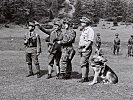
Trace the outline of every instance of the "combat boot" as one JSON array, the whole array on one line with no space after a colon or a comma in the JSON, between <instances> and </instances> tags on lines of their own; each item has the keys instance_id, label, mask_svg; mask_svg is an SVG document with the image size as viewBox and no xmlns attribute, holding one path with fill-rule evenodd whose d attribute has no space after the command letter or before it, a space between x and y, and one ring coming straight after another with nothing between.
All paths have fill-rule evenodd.
<instances>
[{"instance_id":1,"label":"combat boot","mask_svg":"<svg viewBox=\"0 0 133 100\"><path fill-rule=\"evenodd\" d=\"M31 71L29 71L29 73L26 77L34 76L34 73Z\"/></svg>"},{"instance_id":2,"label":"combat boot","mask_svg":"<svg viewBox=\"0 0 133 100\"><path fill-rule=\"evenodd\" d=\"M39 72L37 72L37 78L41 78L41 73Z\"/></svg>"},{"instance_id":3,"label":"combat boot","mask_svg":"<svg viewBox=\"0 0 133 100\"><path fill-rule=\"evenodd\" d=\"M56 79L59 79L60 73L57 73L56 75Z\"/></svg>"},{"instance_id":4,"label":"combat boot","mask_svg":"<svg viewBox=\"0 0 133 100\"><path fill-rule=\"evenodd\" d=\"M28 64L29 72L29 74L25 77L29 77L34 75L32 68L32 65L30 64Z\"/></svg>"},{"instance_id":5,"label":"combat boot","mask_svg":"<svg viewBox=\"0 0 133 100\"><path fill-rule=\"evenodd\" d=\"M36 64L37 74L37 78L40 78L41 77L40 68L39 64Z\"/></svg>"},{"instance_id":6,"label":"combat boot","mask_svg":"<svg viewBox=\"0 0 133 100\"><path fill-rule=\"evenodd\" d=\"M51 74L48 74L47 78L45 79L49 79L52 78Z\"/></svg>"},{"instance_id":7,"label":"combat boot","mask_svg":"<svg viewBox=\"0 0 133 100\"><path fill-rule=\"evenodd\" d=\"M84 82L88 82L88 80L89 82L88 77L84 78L83 78L79 81L77 82L83 83Z\"/></svg>"},{"instance_id":8,"label":"combat boot","mask_svg":"<svg viewBox=\"0 0 133 100\"><path fill-rule=\"evenodd\" d=\"M61 73L58 79L65 79L65 73Z\"/></svg>"}]
</instances>

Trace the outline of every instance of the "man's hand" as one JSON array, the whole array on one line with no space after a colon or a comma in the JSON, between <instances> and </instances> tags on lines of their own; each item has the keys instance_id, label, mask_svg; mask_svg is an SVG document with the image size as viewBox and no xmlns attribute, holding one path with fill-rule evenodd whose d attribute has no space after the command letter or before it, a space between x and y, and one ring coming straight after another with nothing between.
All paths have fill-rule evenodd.
<instances>
[{"instance_id":1,"label":"man's hand","mask_svg":"<svg viewBox=\"0 0 133 100\"><path fill-rule=\"evenodd\" d=\"M39 22L35 21L34 20L35 25L40 25Z\"/></svg>"},{"instance_id":2,"label":"man's hand","mask_svg":"<svg viewBox=\"0 0 133 100\"><path fill-rule=\"evenodd\" d=\"M85 52L87 50L84 48L83 47L82 52Z\"/></svg>"},{"instance_id":3,"label":"man's hand","mask_svg":"<svg viewBox=\"0 0 133 100\"><path fill-rule=\"evenodd\" d=\"M61 44L61 41L57 41L58 44Z\"/></svg>"},{"instance_id":4,"label":"man's hand","mask_svg":"<svg viewBox=\"0 0 133 100\"><path fill-rule=\"evenodd\" d=\"M37 56L41 55L39 54L41 53L37 53Z\"/></svg>"}]
</instances>

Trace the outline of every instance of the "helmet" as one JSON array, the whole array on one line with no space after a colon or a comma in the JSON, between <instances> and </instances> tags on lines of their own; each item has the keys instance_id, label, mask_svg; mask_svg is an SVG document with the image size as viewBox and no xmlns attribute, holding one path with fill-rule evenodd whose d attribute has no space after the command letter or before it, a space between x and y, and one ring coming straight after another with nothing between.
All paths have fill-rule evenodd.
<instances>
[{"instance_id":1,"label":"helmet","mask_svg":"<svg viewBox=\"0 0 133 100\"><path fill-rule=\"evenodd\" d=\"M35 23L31 22L29 22L29 26L31 26L35 27Z\"/></svg>"},{"instance_id":2,"label":"helmet","mask_svg":"<svg viewBox=\"0 0 133 100\"><path fill-rule=\"evenodd\" d=\"M68 24L70 26L74 25L73 24L72 20L68 19L64 19L63 22L63 24Z\"/></svg>"},{"instance_id":3,"label":"helmet","mask_svg":"<svg viewBox=\"0 0 133 100\"><path fill-rule=\"evenodd\" d=\"M100 33L97 33L97 36L100 36Z\"/></svg>"},{"instance_id":4,"label":"helmet","mask_svg":"<svg viewBox=\"0 0 133 100\"><path fill-rule=\"evenodd\" d=\"M115 36L119 36L118 32L117 34L116 32Z\"/></svg>"}]
</instances>

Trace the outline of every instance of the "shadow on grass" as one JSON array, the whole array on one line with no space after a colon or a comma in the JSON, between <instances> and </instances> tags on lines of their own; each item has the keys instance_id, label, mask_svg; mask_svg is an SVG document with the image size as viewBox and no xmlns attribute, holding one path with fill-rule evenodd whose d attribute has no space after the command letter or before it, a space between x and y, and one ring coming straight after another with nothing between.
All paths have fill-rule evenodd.
<instances>
[{"instance_id":1,"label":"shadow on grass","mask_svg":"<svg viewBox=\"0 0 133 100\"><path fill-rule=\"evenodd\" d=\"M72 72L72 76L70 76L74 79L80 79L82 77L81 73L76 72Z\"/></svg>"},{"instance_id":2,"label":"shadow on grass","mask_svg":"<svg viewBox=\"0 0 133 100\"><path fill-rule=\"evenodd\" d=\"M41 73L41 77L47 74L48 72L48 70L41 70L40 73Z\"/></svg>"}]
</instances>

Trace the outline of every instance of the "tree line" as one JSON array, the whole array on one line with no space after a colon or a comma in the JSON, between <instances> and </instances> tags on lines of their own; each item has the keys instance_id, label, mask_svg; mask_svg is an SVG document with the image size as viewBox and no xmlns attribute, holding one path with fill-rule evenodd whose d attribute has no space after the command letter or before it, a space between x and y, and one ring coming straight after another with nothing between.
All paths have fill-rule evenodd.
<instances>
[{"instance_id":1,"label":"tree line","mask_svg":"<svg viewBox=\"0 0 133 100\"><path fill-rule=\"evenodd\" d=\"M27 21L34 20L34 19L44 23L47 21L49 21L57 17L63 18L64 16L58 14L63 5L64 0L1 0L0 5L0 23L10 22L14 22L17 24L23 24L27 22ZM92 17L95 23L97 23L98 22L100 18L102 18L113 21L114 20L128 22L133 22L133 2L132 0L128 1L130 0L77 0L77 2L75 6L76 10L74 14L73 15L73 20L74 22L78 22L80 17L84 14L88 14L87 15Z\"/></svg>"}]
</instances>

